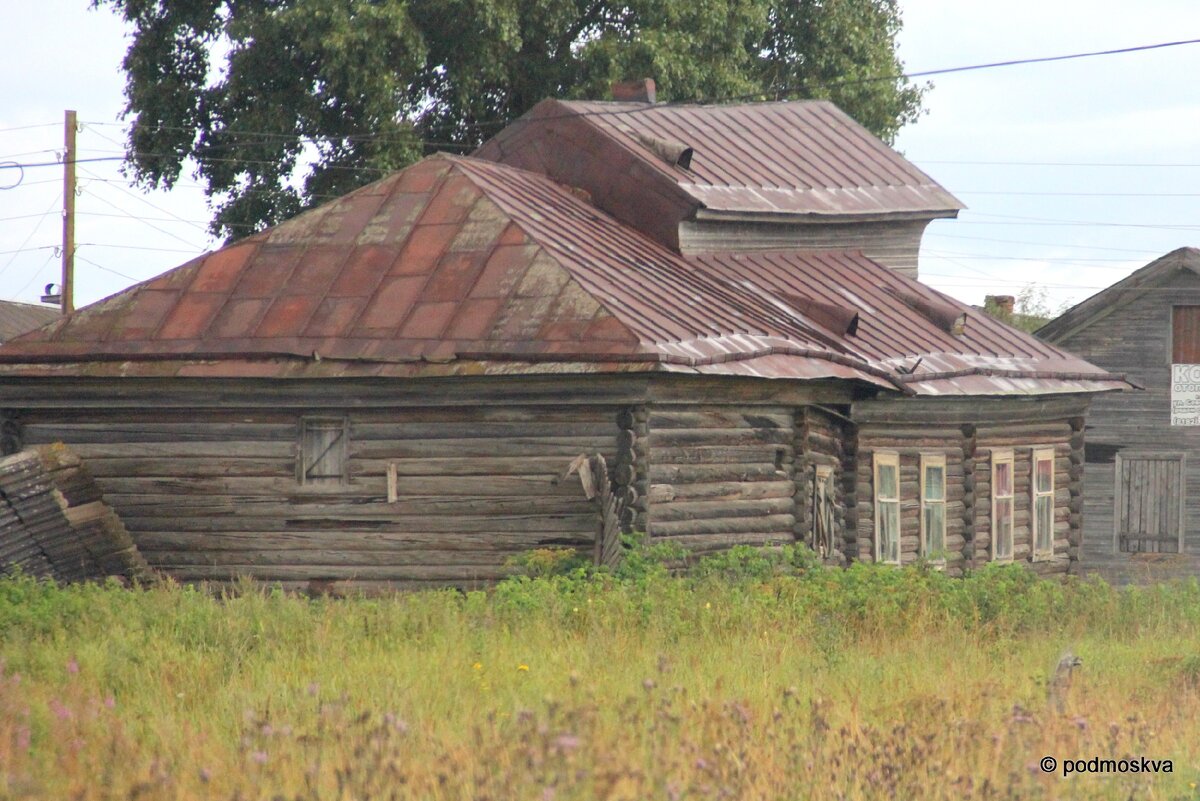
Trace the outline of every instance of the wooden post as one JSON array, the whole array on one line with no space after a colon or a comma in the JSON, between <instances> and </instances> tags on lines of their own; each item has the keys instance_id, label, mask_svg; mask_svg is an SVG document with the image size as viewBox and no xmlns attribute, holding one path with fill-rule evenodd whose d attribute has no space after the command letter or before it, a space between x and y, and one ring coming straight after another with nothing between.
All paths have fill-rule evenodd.
<instances>
[{"instance_id":1,"label":"wooden post","mask_svg":"<svg viewBox=\"0 0 1200 801\"><path fill-rule=\"evenodd\" d=\"M76 111L67 109L64 113L64 141L65 145L63 197L64 201L62 247L61 307L64 315L73 311L75 232L76 152L76 132L77 122Z\"/></svg>"}]
</instances>

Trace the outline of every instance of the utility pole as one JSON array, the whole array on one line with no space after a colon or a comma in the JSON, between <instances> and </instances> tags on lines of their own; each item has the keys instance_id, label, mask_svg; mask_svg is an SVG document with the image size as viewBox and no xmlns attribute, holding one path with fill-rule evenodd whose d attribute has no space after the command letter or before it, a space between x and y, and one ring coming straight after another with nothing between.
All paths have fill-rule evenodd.
<instances>
[{"instance_id":1,"label":"utility pole","mask_svg":"<svg viewBox=\"0 0 1200 801\"><path fill-rule=\"evenodd\" d=\"M64 122L64 139L65 147L63 196L64 200L62 246L61 310L64 315L73 311L75 230L76 162L76 139L77 117L75 110L66 110Z\"/></svg>"}]
</instances>

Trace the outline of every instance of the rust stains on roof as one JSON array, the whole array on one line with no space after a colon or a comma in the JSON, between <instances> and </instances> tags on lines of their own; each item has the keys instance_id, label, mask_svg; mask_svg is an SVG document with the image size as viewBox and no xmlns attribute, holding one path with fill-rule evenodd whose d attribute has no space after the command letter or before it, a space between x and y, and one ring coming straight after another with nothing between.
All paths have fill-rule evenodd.
<instances>
[{"instance_id":1,"label":"rust stains on roof","mask_svg":"<svg viewBox=\"0 0 1200 801\"><path fill-rule=\"evenodd\" d=\"M717 105L697 105L545 100L482 147L476 155L555 175L573 185L588 186L588 182L569 179L577 169L629 170L619 157L603 159L583 166L560 163L568 142L585 151L598 145L576 123L581 123L601 134L601 138L617 144L639 168L635 177L661 196L685 195L694 212L811 215L830 217L908 216L933 217L953 216L964 206L947 191L827 100ZM664 158L657 142L672 142L691 151L686 162Z\"/></svg>"},{"instance_id":2,"label":"rust stains on roof","mask_svg":"<svg viewBox=\"0 0 1200 801\"><path fill-rule=\"evenodd\" d=\"M464 375L498 373L667 371L804 379L837 378L907 393L1068 391L1063 386L1121 387L1119 380L854 253L769 252L684 258L546 177L497 163L464 157L435 156L311 212L200 258L0 347L0 375L302 377ZM949 308L969 315L966 332L955 337L932 310Z\"/></svg>"}]
</instances>

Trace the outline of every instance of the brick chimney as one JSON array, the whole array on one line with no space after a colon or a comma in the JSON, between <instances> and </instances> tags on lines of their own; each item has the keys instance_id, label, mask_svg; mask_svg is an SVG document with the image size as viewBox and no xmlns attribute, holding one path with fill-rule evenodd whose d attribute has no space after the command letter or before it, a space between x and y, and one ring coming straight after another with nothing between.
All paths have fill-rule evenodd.
<instances>
[{"instance_id":1,"label":"brick chimney","mask_svg":"<svg viewBox=\"0 0 1200 801\"><path fill-rule=\"evenodd\" d=\"M611 87L613 101L651 103L656 103L656 85L653 78L645 78L640 80L613 83Z\"/></svg>"},{"instance_id":2,"label":"brick chimney","mask_svg":"<svg viewBox=\"0 0 1200 801\"><path fill-rule=\"evenodd\" d=\"M994 306L1001 312L1008 315L1013 315L1015 307L1015 297L1010 295L987 295L985 298L985 306Z\"/></svg>"}]
</instances>

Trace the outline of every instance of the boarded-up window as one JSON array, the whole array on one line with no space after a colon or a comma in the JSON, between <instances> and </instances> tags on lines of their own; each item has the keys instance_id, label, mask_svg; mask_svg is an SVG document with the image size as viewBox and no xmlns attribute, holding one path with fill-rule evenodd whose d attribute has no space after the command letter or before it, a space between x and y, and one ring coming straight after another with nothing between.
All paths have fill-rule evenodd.
<instances>
[{"instance_id":1,"label":"boarded-up window","mask_svg":"<svg viewBox=\"0 0 1200 801\"><path fill-rule=\"evenodd\" d=\"M1033 556L1034 560L1052 558L1054 548L1054 471L1055 465L1053 449L1035 449L1032 455L1032 478L1031 487L1033 540Z\"/></svg>"},{"instance_id":2,"label":"boarded-up window","mask_svg":"<svg viewBox=\"0 0 1200 801\"><path fill-rule=\"evenodd\" d=\"M299 457L297 469L299 483L306 485L338 485L346 483L348 478L347 467L347 425L344 419L306 419L301 422Z\"/></svg>"},{"instance_id":3,"label":"boarded-up window","mask_svg":"<svg viewBox=\"0 0 1200 801\"><path fill-rule=\"evenodd\" d=\"M1172 363L1181 364L1200 364L1200 306L1173 306L1172 311Z\"/></svg>"},{"instance_id":4,"label":"boarded-up window","mask_svg":"<svg viewBox=\"0 0 1200 801\"><path fill-rule=\"evenodd\" d=\"M900 483L898 454L879 452L874 455L875 482L876 542L876 561L900 565L900 506L899 491Z\"/></svg>"},{"instance_id":5,"label":"boarded-up window","mask_svg":"<svg viewBox=\"0 0 1200 801\"><path fill-rule=\"evenodd\" d=\"M941 563L945 562L946 540L946 460L943 454L921 454L921 526L923 555L932 562Z\"/></svg>"},{"instance_id":6,"label":"boarded-up window","mask_svg":"<svg viewBox=\"0 0 1200 801\"><path fill-rule=\"evenodd\" d=\"M1014 551L1013 537L1014 521L1014 466L1013 453L1009 451L993 451L992 456L992 523L993 559L1001 561L1012 560Z\"/></svg>"},{"instance_id":7,"label":"boarded-up window","mask_svg":"<svg viewBox=\"0 0 1200 801\"><path fill-rule=\"evenodd\" d=\"M1140 454L1118 454L1116 464L1116 488L1114 532L1116 550L1124 552L1179 553L1184 551L1184 540L1186 455L1179 453L1144 453Z\"/></svg>"},{"instance_id":8,"label":"boarded-up window","mask_svg":"<svg viewBox=\"0 0 1200 801\"><path fill-rule=\"evenodd\" d=\"M815 465L813 483L813 535L812 542L814 550L823 558L829 557L835 549L833 541L834 531L835 503L834 471L831 465Z\"/></svg>"}]
</instances>

